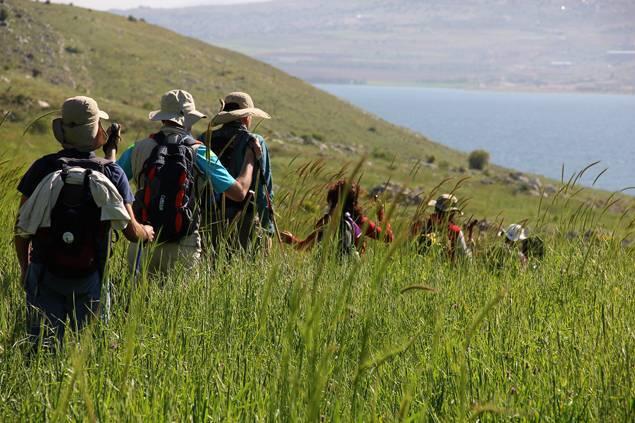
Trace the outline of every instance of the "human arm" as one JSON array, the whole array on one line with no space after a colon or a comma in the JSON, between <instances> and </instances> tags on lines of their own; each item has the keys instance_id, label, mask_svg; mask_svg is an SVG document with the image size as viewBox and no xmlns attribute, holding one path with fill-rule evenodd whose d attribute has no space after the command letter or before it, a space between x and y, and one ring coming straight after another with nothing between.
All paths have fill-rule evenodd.
<instances>
[{"instance_id":1,"label":"human arm","mask_svg":"<svg viewBox=\"0 0 635 423\"><path fill-rule=\"evenodd\" d=\"M246 152L242 170L240 174L235 180L235 181L225 192L228 198L234 201L240 202L245 199L251 186L256 160L254 154L250 148Z\"/></svg>"},{"instance_id":2,"label":"human arm","mask_svg":"<svg viewBox=\"0 0 635 423\"><path fill-rule=\"evenodd\" d=\"M253 149L247 149L241 173L235 180L212 151L208 153L207 147L203 145L199 145L197 149L197 156L196 161L197 167L202 173L211 183L214 192L221 194L226 194L228 198L234 201L241 202L246 198L249 192L251 185L256 162L261 152L259 144L253 143Z\"/></svg>"},{"instance_id":3,"label":"human arm","mask_svg":"<svg viewBox=\"0 0 635 423\"><path fill-rule=\"evenodd\" d=\"M458 246L459 254L465 257L471 258L472 256L472 252L468 246L465 237L462 230L458 233L457 242Z\"/></svg>"},{"instance_id":4,"label":"human arm","mask_svg":"<svg viewBox=\"0 0 635 423\"><path fill-rule=\"evenodd\" d=\"M297 237L290 232L286 231L283 231L280 233L283 244L284 243L292 245L299 250L307 250L312 248L317 242L322 229L318 228L311 233L306 239L302 240Z\"/></svg>"},{"instance_id":5,"label":"human arm","mask_svg":"<svg viewBox=\"0 0 635 423\"><path fill-rule=\"evenodd\" d=\"M103 147L104 156L106 160L116 161L116 155L119 145L121 141L121 126L118 124L113 122L109 128L107 134L107 140Z\"/></svg>"},{"instance_id":6,"label":"human arm","mask_svg":"<svg viewBox=\"0 0 635 423\"><path fill-rule=\"evenodd\" d=\"M20 236L19 237L16 232L14 236L14 242L16 255L20 268L21 276L21 280L23 284L25 279L27 269L30 261L30 253L31 237L27 238ZM27 200L27 196L22 196L20 203L21 207ZM16 229L17 227L17 220L16 222Z\"/></svg>"},{"instance_id":7,"label":"human arm","mask_svg":"<svg viewBox=\"0 0 635 423\"><path fill-rule=\"evenodd\" d=\"M133 242L153 241L155 236L154 230L152 226L148 225L143 225L138 222L135 217L131 204L126 203L125 206L126 209L131 218L131 220L123 231L124 236L130 241Z\"/></svg>"}]
</instances>

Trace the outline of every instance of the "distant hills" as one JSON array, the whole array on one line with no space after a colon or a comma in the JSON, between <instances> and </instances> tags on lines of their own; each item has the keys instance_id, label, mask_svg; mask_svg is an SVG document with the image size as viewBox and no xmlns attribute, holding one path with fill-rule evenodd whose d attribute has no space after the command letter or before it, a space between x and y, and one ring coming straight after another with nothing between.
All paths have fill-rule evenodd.
<instances>
[{"instance_id":1,"label":"distant hills","mask_svg":"<svg viewBox=\"0 0 635 423\"><path fill-rule=\"evenodd\" d=\"M359 82L380 81L507 89L589 91L635 93L635 1L631 0L349 0L273 0L267 3L224 6L204 6L169 10L143 8L120 12L137 16L175 31L249 54L306 80L322 82Z\"/></svg>"}]
</instances>

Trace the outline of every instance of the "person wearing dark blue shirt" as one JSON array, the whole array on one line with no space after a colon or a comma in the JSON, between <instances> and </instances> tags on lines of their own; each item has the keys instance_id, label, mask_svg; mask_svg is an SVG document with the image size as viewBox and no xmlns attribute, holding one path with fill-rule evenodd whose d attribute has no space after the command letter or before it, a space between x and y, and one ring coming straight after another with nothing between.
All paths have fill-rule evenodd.
<instances>
[{"instance_id":1,"label":"person wearing dark blue shirt","mask_svg":"<svg viewBox=\"0 0 635 423\"><path fill-rule=\"evenodd\" d=\"M16 224L15 248L26 293L30 335L36 339L43 329L49 329L61 341L66 323L70 319L72 327L81 328L86 324L90 317L103 311L102 297L108 298L108 284L103 281L109 241L109 226L104 222L104 231L94 231L98 239L94 239L94 256L88 256L95 264L94 268L82 269L81 275L68 263L51 263L51 257L55 257L55 227L44 228L33 236L20 233ZM105 144L107 136L101 125L100 119L107 119L108 115L99 109L96 101L87 97L73 97L65 101L62 108L62 117L53 121L53 133L64 149L56 153L45 156L34 162L18 184L18 191L22 194L21 207L28 201L43 180L52 174L70 166L98 169L114 187L124 203L127 224L122 232L128 239L134 241L153 241L155 232L152 227L139 224L132 213L133 195L122 168L116 163L97 158L94 152ZM74 234L65 232L62 242L72 244ZM79 234L83 222L78 221L76 226ZM84 248L79 255L92 254ZM53 215L60 200L58 197L55 208L49 213ZM51 226L55 226L56 222L51 215ZM86 217L79 214L78 220ZM45 326L40 325L42 321L46 322Z\"/></svg>"}]
</instances>

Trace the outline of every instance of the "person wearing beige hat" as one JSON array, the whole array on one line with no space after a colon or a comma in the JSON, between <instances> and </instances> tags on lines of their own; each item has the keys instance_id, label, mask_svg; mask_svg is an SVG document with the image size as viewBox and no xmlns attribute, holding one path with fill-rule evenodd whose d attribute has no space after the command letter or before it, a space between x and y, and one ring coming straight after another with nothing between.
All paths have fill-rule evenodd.
<instances>
[{"instance_id":1,"label":"person wearing beige hat","mask_svg":"<svg viewBox=\"0 0 635 423\"><path fill-rule=\"evenodd\" d=\"M273 205L274 194L272 173L268 148L263 137L250 131L254 119L270 119L270 115L255 106L252 98L249 94L242 92L233 92L225 96L221 109L212 120L212 126L222 126L212 132L210 146L214 152L232 176L237 176L241 170L242 164L251 144L256 142L260 144L262 151L261 159L256 163L250 189L254 194L254 201L245 204L229 200L221 203L224 207L220 208L216 202L214 218L217 227L228 228L236 227L236 235L224 233L225 237L237 239L239 246L245 249L253 245L257 234L262 234L266 236L265 243L269 245L275 230L274 226ZM203 142L207 142L207 134L205 131L198 139ZM222 230L216 230L212 232L221 234ZM237 219L236 225L230 224Z\"/></svg>"},{"instance_id":2,"label":"person wearing beige hat","mask_svg":"<svg viewBox=\"0 0 635 423\"><path fill-rule=\"evenodd\" d=\"M249 150L241 164L241 170L236 177L230 175L213 152L208 151L204 144L195 140L191 135L192 126L207 116L197 110L193 96L189 92L177 89L169 91L161 97L160 109L149 113L149 119L162 124L159 131L142 140L136 142L122 154L118 162L122 167L128 178L135 181L137 188L135 211L139 219L153 225L159 236L159 244L143 261L148 263L148 271L163 273L173 268L177 261L187 268L193 268L199 260L202 252L200 227L201 219L200 212L206 187L211 187L214 193L224 193L230 200L243 201L247 195L251 184L254 165L261 155L261 149L258 142L251 142ZM155 188L151 174L156 167L157 154L164 149L177 149L187 165L184 180L192 179L192 184L186 182L182 197L188 198L188 210L178 216L178 222L186 219L188 224L176 233L164 222L152 222L152 215L157 216L157 208L163 208L163 201L156 207L147 199L157 197L152 193ZM140 247L132 243L129 253L130 266L138 266ZM169 204L166 208L166 213L171 212ZM178 175L165 175L166 179Z\"/></svg>"},{"instance_id":3,"label":"person wearing beige hat","mask_svg":"<svg viewBox=\"0 0 635 423\"><path fill-rule=\"evenodd\" d=\"M411 231L418 241L421 250L429 248L431 244L437 240L441 240L447 237L447 252L451 260L455 260L458 256L471 257L472 254L468 244L472 240L467 241L465 236L460 226L455 223L455 215L462 214L457 197L451 194L443 194L436 199L429 202L428 206L434 207L434 211L425 223L418 221L414 223Z\"/></svg>"},{"instance_id":4,"label":"person wearing beige hat","mask_svg":"<svg viewBox=\"0 0 635 423\"><path fill-rule=\"evenodd\" d=\"M108 119L108 114L100 110L96 101L88 97L78 96L66 100L62 106L61 117L53 120L53 134L64 149L56 153L45 156L34 162L19 183L18 190L22 195L20 211L16 225L15 247L27 296L30 336L37 337L40 332L42 319L48 322L48 326L60 340L63 335L66 320L71 319L74 327L82 327L90 316L100 313L100 298L108 296L108 284L103 281L109 246L111 226L119 228L129 240L152 240L154 236L153 227L140 225L134 217L132 209L133 197L128 181L119 165L97 157L94 152L105 144L107 135L101 125L101 119ZM82 186L82 195L71 203L67 200ZM73 175L78 175L79 183L73 183Z\"/></svg>"}]
</instances>

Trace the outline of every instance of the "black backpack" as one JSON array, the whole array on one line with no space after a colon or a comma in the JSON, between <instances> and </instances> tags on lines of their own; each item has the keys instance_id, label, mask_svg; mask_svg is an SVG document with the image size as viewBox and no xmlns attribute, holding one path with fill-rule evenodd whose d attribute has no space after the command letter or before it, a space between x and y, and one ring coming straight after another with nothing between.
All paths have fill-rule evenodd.
<instances>
[{"instance_id":1,"label":"black backpack","mask_svg":"<svg viewBox=\"0 0 635 423\"><path fill-rule=\"evenodd\" d=\"M189 136L166 136L162 131L152 136L157 144L144 164L141 176L143 188L137 192L134 205L135 216L141 223L151 225L158 234L158 242L176 242L196 231L199 225L200 217L199 209L196 204L195 193L195 178L194 169L195 153L193 146L199 143Z\"/></svg>"},{"instance_id":2,"label":"black backpack","mask_svg":"<svg viewBox=\"0 0 635 423\"><path fill-rule=\"evenodd\" d=\"M57 164L62 171L61 176L64 182L61 192L51 213L51 228L41 229L36 236L44 248L43 260L49 272L59 277L70 278L79 278L88 276L96 271L101 271L105 263L108 235L110 228L109 222L101 222L101 210L96 204L92 196L89 177L94 172L104 173L105 165L111 162L100 159L74 159L60 158ZM66 182L71 167L80 167L84 169L83 182L80 186Z\"/></svg>"}]
</instances>

